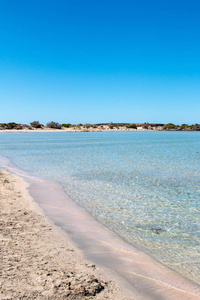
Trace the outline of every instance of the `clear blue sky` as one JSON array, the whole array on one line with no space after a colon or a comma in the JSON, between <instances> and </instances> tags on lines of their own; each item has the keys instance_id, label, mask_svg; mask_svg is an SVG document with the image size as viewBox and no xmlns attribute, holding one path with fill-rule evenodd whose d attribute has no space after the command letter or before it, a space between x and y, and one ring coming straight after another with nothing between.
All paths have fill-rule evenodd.
<instances>
[{"instance_id":1,"label":"clear blue sky","mask_svg":"<svg viewBox=\"0 0 200 300\"><path fill-rule=\"evenodd\" d=\"M64 123L134 122L159 122L163 123L172 122L177 124L188 123L200 123L200 1L188 0L65 0L0 0L0 122L10 122L27 123L37 120L45 124L51 120Z\"/></svg>"}]
</instances>

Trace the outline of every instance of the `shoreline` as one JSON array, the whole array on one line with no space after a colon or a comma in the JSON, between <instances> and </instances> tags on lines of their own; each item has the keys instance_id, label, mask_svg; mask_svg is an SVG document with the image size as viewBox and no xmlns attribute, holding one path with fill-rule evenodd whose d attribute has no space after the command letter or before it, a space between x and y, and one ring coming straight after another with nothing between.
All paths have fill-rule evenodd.
<instances>
[{"instance_id":1,"label":"shoreline","mask_svg":"<svg viewBox=\"0 0 200 300\"><path fill-rule=\"evenodd\" d=\"M0 131L6 131L6 132L14 130L14 132L19 131L55 131L80 132L90 132L113 131L170 131L200 131L200 124L195 124L187 125L189 124L176 125L172 123L166 123L168 124L160 123L150 123L146 122L142 123L112 123L114 122L107 123L89 124L91 123L84 124L78 123L80 124L73 124L67 123L60 124L57 122L52 121L46 124L46 127L38 121L33 122L29 123L30 125L25 124L21 124L13 122L5 123L0 123Z\"/></svg>"},{"instance_id":2,"label":"shoreline","mask_svg":"<svg viewBox=\"0 0 200 300\"><path fill-rule=\"evenodd\" d=\"M75 129L48 129L44 128L46 129L36 129L32 130L24 129L16 130L18 129L13 129L7 130L9 129L4 130L0 130L0 134L1 132L8 133L15 133L19 132L19 133L44 132L70 132L68 133L75 132L84 132L82 133L91 132L116 132L133 131L135 132L140 131L154 131L156 130L142 129L106 129L94 129L90 130L80 129L81 130ZM157 131L159 131L158 129Z\"/></svg>"},{"instance_id":3,"label":"shoreline","mask_svg":"<svg viewBox=\"0 0 200 300\"><path fill-rule=\"evenodd\" d=\"M70 240L69 236L49 219L38 205L29 194L27 188L30 185L18 176L4 170L0 170L1 216L1 255L2 259L1 268L2 273L0 283L1 288L0 299L22 299L24 296L27 299L91 299L127 299L122 292L120 288L113 283L102 278L101 272L82 257L81 253Z\"/></svg>"},{"instance_id":4,"label":"shoreline","mask_svg":"<svg viewBox=\"0 0 200 300\"><path fill-rule=\"evenodd\" d=\"M127 295L133 295L132 299L160 299L160 297L163 299L199 299L200 291L199 285L184 277L157 261L139 249L129 244L91 216L87 211L72 200L66 195L62 187L59 183L45 180L35 182L31 179L33 185L30 186L30 192L33 197L42 208L47 216L49 216L59 227L63 228L66 232L70 232L70 237L82 251L85 257L105 270L114 281L128 293Z\"/></svg>"},{"instance_id":5,"label":"shoreline","mask_svg":"<svg viewBox=\"0 0 200 300\"><path fill-rule=\"evenodd\" d=\"M48 129L44 128L46 129L32 129L34 130L22 129L19 130L15 129L10 129L0 130L0 134L3 133L37 133L35 132L42 133L50 133L54 132L59 133L57 132L64 133L83 133L94 132L92 133L99 132L191 132L199 132L199 130L172 130L152 129L146 129L142 128L132 129L128 128L120 129L79 129L81 130L75 129L52 129Z\"/></svg>"},{"instance_id":6,"label":"shoreline","mask_svg":"<svg viewBox=\"0 0 200 300\"><path fill-rule=\"evenodd\" d=\"M100 260L97 264L101 266L100 270L103 265L103 269L101 273L104 279L100 279L99 270L93 267L92 263L88 269L88 256L86 260L85 259L86 255L83 256L83 252L78 249L71 240L73 233L67 234L64 231L53 224L49 217L55 221L53 217L49 212L44 210L40 202L38 207L38 199L32 198L26 189L28 188L28 183L21 178L15 175L7 173L6 176L10 176L15 178L16 182L13 191L16 195L16 191L19 187L20 182L21 189L26 197L26 201L29 206L30 202L34 212L36 212L43 216L43 220L49 225L49 221L52 229L48 229L57 233L59 232L59 237L57 236L59 240L63 235L65 242L71 246L70 250L66 250L70 255L74 252L75 256L74 260L77 264L76 268L78 279L83 272L80 266L80 261L86 268L84 272L90 271L90 274L94 275L100 285L106 284L105 285L102 291L94 296L89 295L90 299L151 299L173 299L180 299L180 297L183 299L199 299L200 291L198 286L168 269L160 264L154 261L149 257L136 251L132 253L132 246L127 256L123 257L124 252L122 243L119 244L118 238L116 241L116 244L113 244L114 248L119 248L117 253L117 257L122 254L122 261L117 261L111 248L107 248L108 259L110 259L115 264L119 263L119 269L122 267L120 263L124 260L127 260L127 265L133 264L132 269L133 270L129 270L129 280L133 286L133 290L131 291L130 287L127 286L127 281L123 282L123 278L119 277L116 281L118 275L116 270L114 270L114 273L109 271L109 265L107 270ZM50 299L60 299L60 295L58 292L56 295L52 294ZM42 195L41 192L41 186L38 193L44 201L46 190ZM63 252L57 244L53 243L53 248L56 248L56 251L62 251ZM77 295L68 296L69 299L79 299L79 294ZM107 278L105 282L105 277L108 277L113 280L113 278L115 283L111 282L107 283ZM55 190L53 186L54 193L52 197L59 196L56 189ZM44 224L39 223L37 227L40 233L41 225L43 229ZM49 245L55 238L53 234L48 240L48 242L51 241ZM83 235L83 241L87 243L86 236ZM47 249L43 251L48 255L49 250ZM82 293L80 300L85 296ZM67 203L67 209L69 209L69 203ZM4 180L13 181L9 178ZM89 282L90 281L87 277L86 281ZM49 190L48 198L51 193ZM93 232L96 236L97 231ZM97 235L96 239L100 242ZM76 207L74 210L76 216ZM70 230L66 228L67 233ZM17 199L21 201L21 197ZM105 248L100 250L105 251ZM89 222L87 218L86 223ZM90 283L87 288L92 284ZM3 188L6 188L5 184ZM31 187L30 186L29 191L30 192ZM56 224L60 226L62 224ZM92 243L95 241L92 239ZM120 281L122 282L120 287ZM66 261L68 259L65 257ZM140 271L138 274L138 269ZM29 299L34 299L33 297ZM87 252L87 249L84 251ZM108 234L108 238L110 237ZM33 201L36 200L37 202ZM30 227L29 232L30 234ZM79 225L80 228L80 222ZM93 245L91 244L89 246Z\"/></svg>"}]
</instances>

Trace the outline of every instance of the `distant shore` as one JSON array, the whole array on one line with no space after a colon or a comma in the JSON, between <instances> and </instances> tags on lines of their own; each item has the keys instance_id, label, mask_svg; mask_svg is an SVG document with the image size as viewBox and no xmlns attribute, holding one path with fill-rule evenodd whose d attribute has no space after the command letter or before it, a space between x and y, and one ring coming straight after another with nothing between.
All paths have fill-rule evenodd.
<instances>
[{"instance_id":1,"label":"distant shore","mask_svg":"<svg viewBox=\"0 0 200 300\"><path fill-rule=\"evenodd\" d=\"M45 128L33 129L4 129L0 130L0 132L95 132L112 131L110 132L117 131L149 131L142 128L134 129L121 128L119 129L99 128L94 128L96 129L91 128L85 129L84 127L80 128L64 128L64 127L60 129L52 129L44 127Z\"/></svg>"},{"instance_id":2,"label":"distant shore","mask_svg":"<svg viewBox=\"0 0 200 300\"><path fill-rule=\"evenodd\" d=\"M70 132L91 132L114 131L171 131L200 131L200 124L187 125L189 124L176 125L172 123L165 124L151 123L115 123L89 124L79 124L75 125L67 123L68 124L60 124L56 122L49 122L45 126L37 121L35 121L29 124L31 125L24 124L20 124L12 122L8 123L0 123L0 132L30 132L34 131L41 132L53 132L57 131Z\"/></svg>"}]
</instances>

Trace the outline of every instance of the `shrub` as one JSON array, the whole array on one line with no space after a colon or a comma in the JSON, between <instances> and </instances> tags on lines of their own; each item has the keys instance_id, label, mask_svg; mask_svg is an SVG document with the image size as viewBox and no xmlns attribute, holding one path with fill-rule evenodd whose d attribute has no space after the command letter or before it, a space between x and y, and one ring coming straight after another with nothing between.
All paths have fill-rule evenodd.
<instances>
[{"instance_id":1,"label":"shrub","mask_svg":"<svg viewBox=\"0 0 200 300\"><path fill-rule=\"evenodd\" d=\"M85 123L84 128L88 129L89 128L93 126L90 124L86 124Z\"/></svg>"},{"instance_id":2,"label":"shrub","mask_svg":"<svg viewBox=\"0 0 200 300\"><path fill-rule=\"evenodd\" d=\"M8 123L0 123L0 127L4 129L6 129L8 127L7 124Z\"/></svg>"},{"instance_id":3,"label":"shrub","mask_svg":"<svg viewBox=\"0 0 200 300\"><path fill-rule=\"evenodd\" d=\"M186 124L182 124L180 128L182 129L186 128L187 125Z\"/></svg>"},{"instance_id":4,"label":"shrub","mask_svg":"<svg viewBox=\"0 0 200 300\"><path fill-rule=\"evenodd\" d=\"M16 127L18 125L14 122L9 122L11 123L7 123L9 129L12 129Z\"/></svg>"},{"instance_id":5,"label":"shrub","mask_svg":"<svg viewBox=\"0 0 200 300\"><path fill-rule=\"evenodd\" d=\"M114 128L114 124L111 122L112 123L108 124L109 128L112 129Z\"/></svg>"},{"instance_id":6,"label":"shrub","mask_svg":"<svg viewBox=\"0 0 200 300\"><path fill-rule=\"evenodd\" d=\"M81 124L77 124L76 127L79 128L83 126L83 124L79 123Z\"/></svg>"},{"instance_id":7,"label":"shrub","mask_svg":"<svg viewBox=\"0 0 200 300\"><path fill-rule=\"evenodd\" d=\"M45 125L49 128L56 129L61 129L61 124L60 124L57 122L52 121L48 123Z\"/></svg>"},{"instance_id":8,"label":"shrub","mask_svg":"<svg viewBox=\"0 0 200 300\"><path fill-rule=\"evenodd\" d=\"M143 125L143 129L148 129L148 126L147 125Z\"/></svg>"},{"instance_id":9,"label":"shrub","mask_svg":"<svg viewBox=\"0 0 200 300\"><path fill-rule=\"evenodd\" d=\"M127 127L127 128L136 129L137 129L137 125L134 123L130 123L132 124L128 124Z\"/></svg>"},{"instance_id":10,"label":"shrub","mask_svg":"<svg viewBox=\"0 0 200 300\"><path fill-rule=\"evenodd\" d=\"M191 125L191 130L198 131L200 131L200 124L195 123L197 124L193 125Z\"/></svg>"},{"instance_id":11,"label":"shrub","mask_svg":"<svg viewBox=\"0 0 200 300\"><path fill-rule=\"evenodd\" d=\"M43 125L38 122L40 121L34 121L30 123L31 126L35 128L41 128Z\"/></svg>"},{"instance_id":12,"label":"shrub","mask_svg":"<svg viewBox=\"0 0 200 300\"><path fill-rule=\"evenodd\" d=\"M64 124L66 123L62 124L62 127L68 128L72 126L70 123Z\"/></svg>"},{"instance_id":13,"label":"shrub","mask_svg":"<svg viewBox=\"0 0 200 300\"><path fill-rule=\"evenodd\" d=\"M177 126L176 125L172 123L167 123L169 124L164 125L163 130L173 130L177 129Z\"/></svg>"}]
</instances>

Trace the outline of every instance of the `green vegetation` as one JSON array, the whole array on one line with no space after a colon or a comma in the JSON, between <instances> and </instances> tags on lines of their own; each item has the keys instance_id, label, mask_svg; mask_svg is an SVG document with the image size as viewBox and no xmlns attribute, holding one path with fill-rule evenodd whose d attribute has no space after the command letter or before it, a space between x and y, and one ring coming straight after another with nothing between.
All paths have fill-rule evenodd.
<instances>
[{"instance_id":1,"label":"green vegetation","mask_svg":"<svg viewBox=\"0 0 200 300\"><path fill-rule=\"evenodd\" d=\"M187 124L183 124L180 126L180 130L184 130L188 128L189 126Z\"/></svg>"},{"instance_id":2,"label":"green vegetation","mask_svg":"<svg viewBox=\"0 0 200 300\"><path fill-rule=\"evenodd\" d=\"M63 123L62 126L63 127L68 128L72 126L72 124L68 123L67 124Z\"/></svg>"},{"instance_id":3,"label":"green vegetation","mask_svg":"<svg viewBox=\"0 0 200 300\"><path fill-rule=\"evenodd\" d=\"M28 125L22 124L18 124L14 122L10 122L8 123L0 123L0 130L9 130L16 129L14 130L26 129L30 129L30 126Z\"/></svg>"},{"instance_id":4,"label":"green vegetation","mask_svg":"<svg viewBox=\"0 0 200 300\"><path fill-rule=\"evenodd\" d=\"M196 131L200 131L200 124L195 124L190 126L191 130Z\"/></svg>"},{"instance_id":5,"label":"green vegetation","mask_svg":"<svg viewBox=\"0 0 200 300\"><path fill-rule=\"evenodd\" d=\"M7 123L7 124L9 128L9 129L13 129L16 128L17 124L14 122L9 122L11 123Z\"/></svg>"},{"instance_id":6,"label":"green vegetation","mask_svg":"<svg viewBox=\"0 0 200 300\"><path fill-rule=\"evenodd\" d=\"M34 121L30 123L31 126L35 128L40 128L44 126L38 122L40 121Z\"/></svg>"},{"instance_id":7,"label":"green vegetation","mask_svg":"<svg viewBox=\"0 0 200 300\"><path fill-rule=\"evenodd\" d=\"M85 124L83 127L87 129L93 126L90 124Z\"/></svg>"},{"instance_id":8,"label":"green vegetation","mask_svg":"<svg viewBox=\"0 0 200 300\"><path fill-rule=\"evenodd\" d=\"M118 128L118 125L112 122L111 121L108 125L110 129Z\"/></svg>"},{"instance_id":9,"label":"green vegetation","mask_svg":"<svg viewBox=\"0 0 200 300\"><path fill-rule=\"evenodd\" d=\"M67 128L71 128L71 130L77 130L84 131L84 132L92 130L94 128L100 130L100 131L108 129L115 130L124 130L124 126L128 129L133 129L137 130L140 126L144 129L151 130L178 131L200 131L200 124L195 123L197 124L187 125L189 124L176 125L172 123L163 124L157 123L117 123L109 122L111 123L90 124L88 123L84 124L84 125L80 123L76 125L73 125L69 123L63 123L62 125L57 122L52 121L46 124L46 128L53 129L60 129L63 127ZM0 123L0 130L13 130L11 129L18 130L32 130L36 128L45 128L45 126L39 123L41 122L37 121L34 121L29 123L31 124L29 125L23 124L19 124L14 122L4 123Z\"/></svg>"},{"instance_id":10,"label":"green vegetation","mask_svg":"<svg viewBox=\"0 0 200 300\"><path fill-rule=\"evenodd\" d=\"M187 124L182 124L181 126L173 124L174 123L167 123L169 124L165 124L163 127L163 130L169 130L184 131L200 131L200 124L189 125Z\"/></svg>"},{"instance_id":11,"label":"green vegetation","mask_svg":"<svg viewBox=\"0 0 200 300\"><path fill-rule=\"evenodd\" d=\"M144 128L142 129L148 129L148 125L146 124L145 123L142 127Z\"/></svg>"},{"instance_id":12,"label":"green vegetation","mask_svg":"<svg viewBox=\"0 0 200 300\"><path fill-rule=\"evenodd\" d=\"M61 124L60 124L57 122L52 121L46 124L47 128L56 129L61 129Z\"/></svg>"},{"instance_id":13,"label":"green vegetation","mask_svg":"<svg viewBox=\"0 0 200 300\"><path fill-rule=\"evenodd\" d=\"M108 124L109 128L112 129L114 128L114 124L111 122L112 123Z\"/></svg>"},{"instance_id":14,"label":"green vegetation","mask_svg":"<svg viewBox=\"0 0 200 300\"><path fill-rule=\"evenodd\" d=\"M126 127L132 129L137 129L137 125L134 123L130 123L132 124L127 124Z\"/></svg>"},{"instance_id":15,"label":"green vegetation","mask_svg":"<svg viewBox=\"0 0 200 300\"><path fill-rule=\"evenodd\" d=\"M177 125L176 125L172 123L167 123L169 124L165 124L163 128L163 130L176 130L177 129Z\"/></svg>"},{"instance_id":16,"label":"green vegetation","mask_svg":"<svg viewBox=\"0 0 200 300\"><path fill-rule=\"evenodd\" d=\"M80 128L84 125L80 123L76 125L76 128L80 129Z\"/></svg>"}]
</instances>

